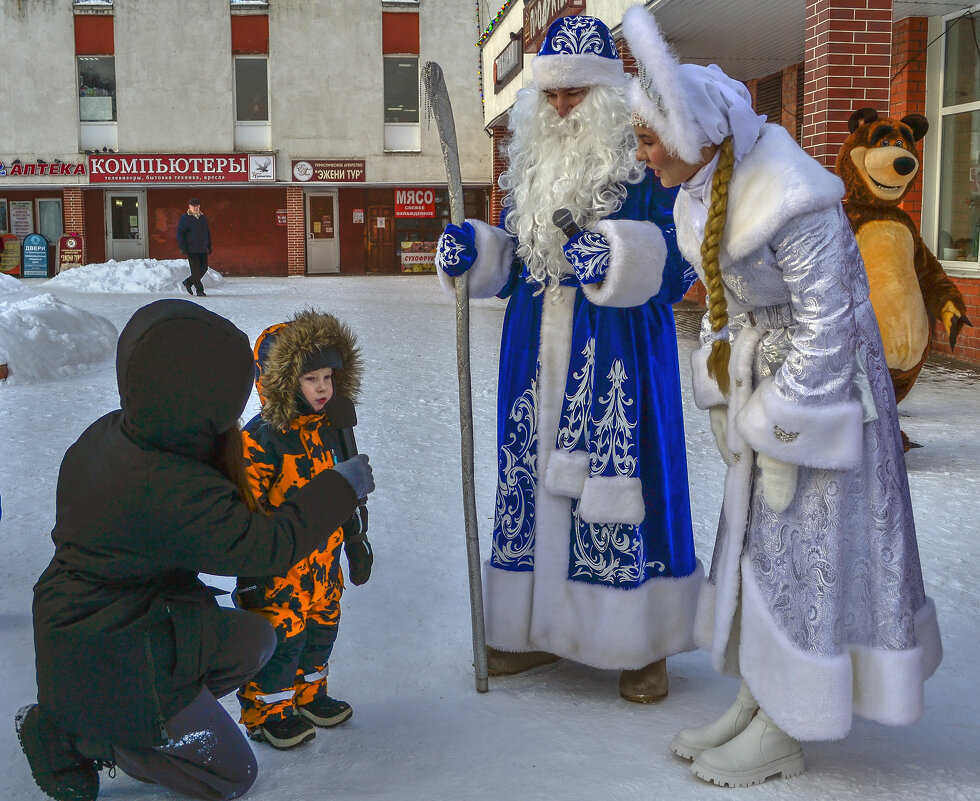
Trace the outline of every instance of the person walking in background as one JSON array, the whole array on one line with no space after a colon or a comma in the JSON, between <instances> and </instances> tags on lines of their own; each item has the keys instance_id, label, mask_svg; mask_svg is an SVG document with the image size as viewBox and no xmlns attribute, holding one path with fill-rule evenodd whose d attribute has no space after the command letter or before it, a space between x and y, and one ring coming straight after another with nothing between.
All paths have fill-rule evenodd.
<instances>
[{"instance_id":1,"label":"person walking in background","mask_svg":"<svg viewBox=\"0 0 980 801\"><path fill-rule=\"evenodd\" d=\"M924 589L897 411L861 255L841 203L843 182L802 150L784 128L754 113L749 90L716 67L677 63L652 15L639 5L625 12L622 30L641 71L629 90L639 157L668 185L681 186L673 211L680 249L701 275L709 295L698 349L691 355L695 404L709 412L710 425L727 468L722 506L709 576L700 593L695 635L717 671L743 678L735 704L714 723L681 731L669 746L678 755L691 760L694 775L720 785L749 786L775 775L794 776L805 770L800 740L837 740L848 734L854 714L890 725L911 724L923 714L924 682L943 658L935 606Z\"/></svg>"},{"instance_id":2,"label":"person walking in background","mask_svg":"<svg viewBox=\"0 0 980 801\"><path fill-rule=\"evenodd\" d=\"M571 16L555 20L532 64L534 83L520 91L510 117L509 168L499 181L506 191L504 220L497 229L475 219L446 229L436 251L440 281L452 293L452 277L468 270L471 297L508 297L500 350L498 398L498 474L494 530L484 578L488 668L491 675L509 675L562 658L618 672L620 696L632 702L655 702L668 694L666 657L694 649L693 628L698 590L704 573L693 545L673 303L680 300L695 277L677 251L670 212L676 190L668 190L636 161L622 63L607 27L595 17ZM571 237L551 220L558 209L566 209L580 232Z\"/></svg>"},{"instance_id":3,"label":"person walking in background","mask_svg":"<svg viewBox=\"0 0 980 801\"><path fill-rule=\"evenodd\" d=\"M360 392L362 363L353 332L335 317L308 308L289 321L268 327L257 339L254 350L261 412L244 426L244 446L250 488L261 507L272 512L317 476L357 453L353 433L356 417L354 406ZM328 696L328 663L338 632L344 583L340 561L341 546L347 555L350 581L359 586L369 579L374 556L367 538L367 506L362 502L356 513L333 531L324 546L279 573L238 579L237 604L267 618L275 627L278 640L276 651L264 668L239 691L243 723L253 739L280 749L292 748L315 736L315 727L330 728L345 722L353 713L349 703Z\"/></svg>"},{"instance_id":4,"label":"person walking in background","mask_svg":"<svg viewBox=\"0 0 980 801\"><path fill-rule=\"evenodd\" d=\"M205 296L204 288L201 279L208 269L208 258L212 251L212 240L207 218L201 211L201 201L195 197L189 200L187 211L179 218L176 236L180 252L187 257L191 275L181 282L188 294L193 295L192 286L198 296Z\"/></svg>"},{"instance_id":5,"label":"person walking in background","mask_svg":"<svg viewBox=\"0 0 980 801\"><path fill-rule=\"evenodd\" d=\"M35 585L33 609L38 701L21 709L15 719L17 733L38 786L57 801L93 801L99 793L99 768L113 764L140 781L160 784L182 795L214 801L242 796L257 778L257 763L246 739L217 699L245 683L271 656L277 644L272 626L255 614L217 606L215 590L201 583L198 573L231 576L281 572L324 544L375 486L365 454L316 476L273 511L258 509L247 484L239 419L252 389L254 366L247 336L224 318L188 301L169 299L150 304L136 311L119 336L116 365L121 407L94 422L67 451L58 476L53 558Z\"/></svg>"}]
</instances>

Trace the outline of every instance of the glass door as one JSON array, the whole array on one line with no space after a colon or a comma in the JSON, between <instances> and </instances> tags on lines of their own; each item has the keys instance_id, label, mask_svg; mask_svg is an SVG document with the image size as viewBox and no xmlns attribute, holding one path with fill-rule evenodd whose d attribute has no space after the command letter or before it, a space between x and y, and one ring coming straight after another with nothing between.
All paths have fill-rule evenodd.
<instances>
[{"instance_id":1,"label":"glass door","mask_svg":"<svg viewBox=\"0 0 980 801\"><path fill-rule=\"evenodd\" d=\"M339 257L339 249L337 233L337 194L333 192L308 192L306 196L307 244L307 273L312 274L324 274L340 272Z\"/></svg>"}]
</instances>

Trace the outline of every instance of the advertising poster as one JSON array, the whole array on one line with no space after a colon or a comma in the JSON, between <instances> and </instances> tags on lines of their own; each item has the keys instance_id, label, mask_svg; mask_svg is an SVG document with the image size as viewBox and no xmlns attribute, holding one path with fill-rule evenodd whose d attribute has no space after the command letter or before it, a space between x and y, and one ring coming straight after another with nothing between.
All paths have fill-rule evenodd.
<instances>
[{"instance_id":1,"label":"advertising poster","mask_svg":"<svg viewBox=\"0 0 980 801\"><path fill-rule=\"evenodd\" d=\"M75 267L81 266L82 261L82 248L83 244L81 236L77 234L68 234L60 238L58 249L58 272Z\"/></svg>"},{"instance_id":2,"label":"advertising poster","mask_svg":"<svg viewBox=\"0 0 980 801\"><path fill-rule=\"evenodd\" d=\"M22 277L27 278L48 278L48 244L46 238L39 234L33 233L26 236L23 245Z\"/></svg>"},{"instance_id":3,"label":"advertising poster","mask_svg":"<svg viewBox=\"0 0 980 801\"><path fill-rule=\"evenodd\" d=\"M417 242L401 241L401 272L406 273L434 273L436 269L435 262L437 247L437 241L427 242L421 241Z\"/></svg>"},{"instance_id":4,"label":"advertising poster","mask_svg":"<svg viewBox=\"0 0 980 801\"><path fill-rule=\"evenodd\" d=\"M21 251L21 247L19 239L11 233L5 233L0 236L0 246L2 246L2 250L0 250L0 272L10 275L20 275Z\"/></svg>"},{"instance_id":5,"label":"advertising poster","mask_svg":"<svg viewBox=\"0 0 980 801\"><path fill-rule=\"evenodd\" d=\"M28 235L34 232L32 205L32 201L23 201L18 200L9 202L10 224L10 230L19 240L23 240Z\"/></svg>"}]
</instances>

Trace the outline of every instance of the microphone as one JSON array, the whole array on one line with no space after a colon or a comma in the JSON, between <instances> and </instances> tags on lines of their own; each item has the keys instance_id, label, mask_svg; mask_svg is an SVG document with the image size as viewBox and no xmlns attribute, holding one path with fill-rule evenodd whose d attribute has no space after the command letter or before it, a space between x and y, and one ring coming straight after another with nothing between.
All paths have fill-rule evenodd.
<instances>
[{"instance_id":1,"label":"microphone","mask_svg":"<svg viewBox=\"0 0 980 801\"><path fill-rule=\"evenodd\" d=\"M570 211L566 208L559 208L553 214L552 219L555 225L561 229L569 239L583 230L576 224Z\"/></svg>"}]
</instances>

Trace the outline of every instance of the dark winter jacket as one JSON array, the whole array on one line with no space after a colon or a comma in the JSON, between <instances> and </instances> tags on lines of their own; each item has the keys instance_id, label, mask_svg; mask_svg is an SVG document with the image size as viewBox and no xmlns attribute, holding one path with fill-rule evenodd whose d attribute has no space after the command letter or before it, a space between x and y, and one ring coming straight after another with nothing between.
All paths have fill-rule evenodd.
<instances>
[{"instance_id":1,"label":"dark winter jacket","mask_svg":"<svg viewBox=\"0 0 980 801\"><path fill-rule=\"evenodd\" d=\"M35 585L34 614L38 699L68 731L89 741L148 748L167 739L161 724L197 696L218 648L214 623L220 613L213 594L196 576L200 572L221 575L280 573L312 551L354 512L358 502L350 485L335 471L325 471L271 514L251 513L230 481L206 463L218 434L236 424L250 392L254 370L246 336L228 321L191 302L164 299L138 310L120 335L116 367L122 408L94 422L65 454L58 479L54 558Z\"/></svg>"},{"instance_id":2,"label":"dark winter jacket","mask_svg":"<svg viewBox=\"0 0 980 801\"><path fill-rule=\"evenodd\" d=\"M207 218L203 213L198 216L185 212L178 221L176 236L179 248L182 253L210 253L212 249L211 235Z\"/></svg>"}]
</instances>

